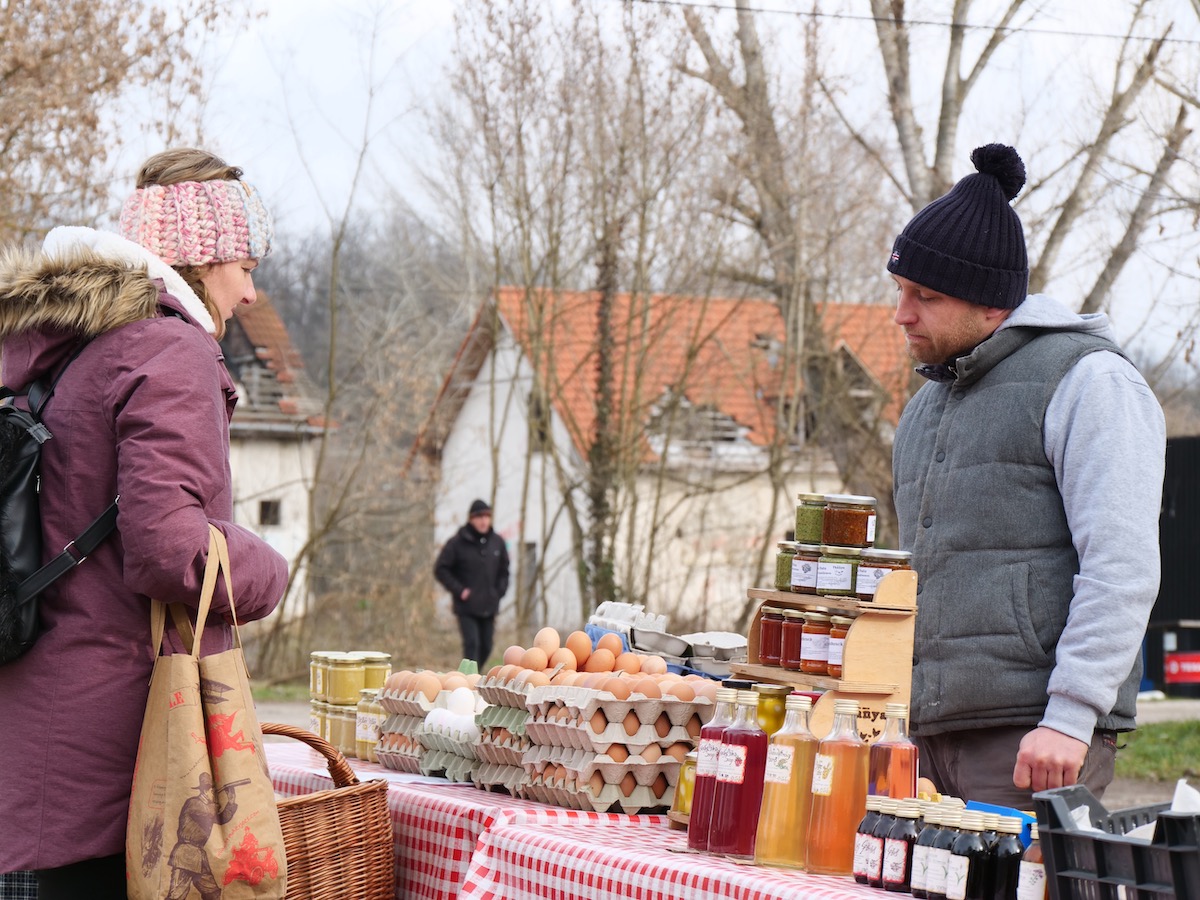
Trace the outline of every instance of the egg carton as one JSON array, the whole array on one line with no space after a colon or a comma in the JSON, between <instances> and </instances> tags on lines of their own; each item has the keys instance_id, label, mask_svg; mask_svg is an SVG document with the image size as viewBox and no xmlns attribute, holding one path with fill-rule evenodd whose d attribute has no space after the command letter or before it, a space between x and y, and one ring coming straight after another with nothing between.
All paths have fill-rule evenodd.
<instances>
[{"instance_id":1,"label":"egg carton","mask_svg":"<svg viewBox=\"0 0 1200 900\"><path fill-rule=\"evenodd\" d=\"M514 766L520 766L523 755L533 743L525 733L515 734L510 731L506 736L500 733L500 729L493 727L484 727L481 731L480 741L475 748L475 753L478 759L492 763Z\"/></svg>"},{"instance_id":2,"label":"egg carton","mask_svg":"<svg viewBox=\"0 0 1200 900\"><path fill-rule=\"evenodd\" d=\"M665 631L667 624L666 615L646 613L642 604L631 604L619 601L603 601L589 618L588 623L602 628L627 634L632 627L656 631Z\"/></svg>"},{"instance_id":3,"label":"egg carton","mask_svg":"<svg viewBox=\"0 0 1200 900\"><path fill-rule=\"evenodd\" d=\"M745 635L732 632L701 632L679 636L690 644L692 649L692 657L705 657L723 661L745 661L748 649L748 641Z\"/></svg>"},{"instance_id":4,"label":"egg carton","mask_svg":"<svg viewBox=\"0 0 1200 900\"><path fill-rule=\"evenodd\" d=\"M695 742L687 727L665 724L665 719L652 724L641 724L631 733L621 722L609 723L599 731L594 730L592 724L531 723L527 725L527 733L533 743L590 750L599 754L615 743L625 745L631 754L640 754L641 750L652 743L665 746L684 741ZM700 730L695 727L697 736Z\"/></svg>"},{"instance_id":5,"label":"egg carton","mask_svg":"<svg viewBox=\"0 0 1200 900\"><path fill-rule=\"evenodd\" d=\"M589 721L597 708L603 708L609 721L622 721L630 709L635 709L642 723L654 722L664 711L673 725L684 725L693 714L705 710L710 719L715 703L705 698L684 701L673 697L649 698L639 693L631 694L628 699L620 700L608 691L571 686L549 685L532 689L527 696L526 706L535 716L540 713L543 719L552 707L564 707L578 712L576 718Z\"/></svg>"},{"instance_id":6,"label":"egg carton","mask_svg":"<svg viewBox=\"0 0 1200 900\"><path fill-rule=\"evenodd\" d=\"M494 727L504 728L515 734L523 734L527 722L532 715L526 707L512 707L489 705L476 716L476 722L481 728Z\"/></svg>"},{"instance_id":7,"label":"egg carton","mask_svg":"<svg viewBox=\"0 0 1200 900\"><path fill-rule=\"evenodd\" d=\"M507 765L490 762L483 762L472 769L471 778L476 787L484 790L498 788L508 791L511 795L516 796L527 779L525 771L520 765Z\"/></svg>"},{"instance_id":8,"label":"egg carton","mask_svg":"<svg viewBox=\"0 0 1200 900\"><path fill-rule=\"evenodd\" d=\"M570 773L571 779L577 782L587 782L597 770L605 783L619 784L627 773L632 773L636 784L650 786L659 774L663 774L668 784L672 786L677 782L681 761L668 757L661 757L651 762L646 761L636 754L618 762L605 754L598 754L583 750L569 750L561 748L533 747L524 757L522 766L531 777L544 774L547 768L560 766Z\"/></svg>"},{"instance_id":9,"label":"egg carton","mask_svg":"<svg viewBox=\"0 0 1200 900\"><path fill-rule=\"evenodd\" d=\"M418 743L408 743L406 737L404 746L392 742L394 735L384 735L376 746L376 755L379 763L387 768L412 774L420 774L421 759L425 752L424 748Z\"/></svg>"},{"instance_id":10,"label":"egg carton","mask_svg":"<svg viewBox=\"0 0 1200 900\"><path fill-rule=\"evenodd\" d=\"M384 720L380 728L380 734L401 734L414 736L424 724L425 715L393 714Z\"/></svg>"},{"instance_id":11,"label":"egg carton","mask_svg":"<svg viewBox=\"0 0 1200 900\"><path fill-rule=\"evenodd\" d=\"M665 810L670 807L674 798L674 788L668 784L660 797L650 786L636 785L626 795L620 785L605 783L597 792L590 783L572 785L566 780L549 784L535 782L530 779L522 789L522 795L541 802L573 809L590 810L598 813L619 810L628 815Z\"/></svg>"},{"instance_id":12,"label":"egg carton","mask_svg":"<svg viewBox=\"0 0 1200 900\"><path fill-rule=\"evenodd\" d=\"M438 750L429 750L420 758L419 765L420 774L427 776L440 776L454 782L472 782L472 771L475 765L475 760L465 758L450 751Z\"/></svg>"},{"instance_id":13,"label":"egg carton","mask_svg":"<svg viewBox=\"0 0 1200 900\"><path fill-rule=\"evenodd\" d=\"M505 707L525 707L528 694L532 688L526 683L518 684L515 680L503 681L496 677L489 677L479 681L476 689L486 702L493 705Z\"/></svg>"},{"instance_id":14,"label":"egg carton","mask_svg":"<svg viewBox=\"0 0 1200 900\"><path fill-rule=\"evenodd\" d=\"M475 750L479 743L479 734L468 732L457 729L431 726L426 722L416 731L416 737L427 750L433 750L450 753L466 759L475 759L476 755Z\"/></svg>"},{"instance_id":15,"label":"egg carton","mask_svg":"<svg viewBox=\"0 0 1200 900\"><path fill-rule=\"evenodd\" d=\"M423 716L435 706L437 697L431 700L423 693L419 691L397 691L384 688L380 691L379 701L384 710L390 713L412 716Z\"/></svg>"}]
</instances>

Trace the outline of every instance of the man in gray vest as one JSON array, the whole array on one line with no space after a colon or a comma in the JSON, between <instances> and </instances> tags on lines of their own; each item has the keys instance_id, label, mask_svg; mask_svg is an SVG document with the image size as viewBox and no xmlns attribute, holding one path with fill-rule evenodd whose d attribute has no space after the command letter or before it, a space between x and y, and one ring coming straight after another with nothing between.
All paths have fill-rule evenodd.
<instances>
[{"instance_id":1,"label":"man in gray vest","mask_svg":"<svg viewBox=\"0 0 1200 900\"><path fill-rule=\"evenodd\" d=\"M1010 203L1025 182L1025 167L1013 147L994 144L976 149L970 157L978 170L914 216L895 241L887 267L899 287L895 320L904 330L909 354L927 380L905 408L894 439L894 487L901 548L911 551L919 580L910 723L920 748L922 771L945 793L1029 810L1031 792L1083 782L1099 797L1113 777L1117 732L1133 729L1143 636L1159 585L1158 519L1164 474L1165 430L1161 407L1145 381L1117 345L1105 314L1079 315L1046 295L1027 295L1028 265L1022 226Z\"/></svg>"}]
</instances>

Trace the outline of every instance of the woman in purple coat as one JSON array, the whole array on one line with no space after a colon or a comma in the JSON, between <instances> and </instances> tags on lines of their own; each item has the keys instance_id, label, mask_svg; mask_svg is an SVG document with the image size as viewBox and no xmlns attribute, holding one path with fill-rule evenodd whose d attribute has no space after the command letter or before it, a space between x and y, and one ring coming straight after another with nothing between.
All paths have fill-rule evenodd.
<instances>
[{"instance_id":1,"label":"woman in purple coat","mask_svg":"<svg viewBox=\"0 0 1200 900\"><path fill-rule=\"evenodd\" d=\"M0 258L0 333L3 383L20 392L35 379L55 377L79 349L46 408L45 421L54 438L43 446L41 515L46 559L57 553L119 494L118 529L89 557L42 594L40 636L29 652L0 670L0 871L37 870L40 898L125 898L125 831L135 758L154 655L150 643L148 598L197 606L207 552L209 522L220 528L228 540L239 620L261 619L274 609L286 588L286 561L254 533L233 523L228 426L237 397L217 342L236 306L255 302L252 272L269 249L271 222L255 190L240 180L241 171L207 152L191 149L162 152L145 163L121 216L121 236L85 228L54 228L37 255L11 250ZM204 630L204 654L232 647L228 597L219 583L213 606L217 619Z\"/></svg>"}]
</instances>

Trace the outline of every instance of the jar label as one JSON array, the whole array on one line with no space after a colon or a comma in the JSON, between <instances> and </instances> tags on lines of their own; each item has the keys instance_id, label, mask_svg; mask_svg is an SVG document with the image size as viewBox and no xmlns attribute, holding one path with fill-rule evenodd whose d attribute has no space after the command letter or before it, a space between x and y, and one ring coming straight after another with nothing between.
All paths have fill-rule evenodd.
<instances>
[{"instance_id":1,"label":"jar label","mask_svg":"<svg viewBox=\"0 0 1200 900\"><path fill-rule=\"evenodd\" d=\"M829 645L829 634L809 633L803 633L801 643L801 660L816 660L824 662L828 659Z\"/></svg>"},{"instance_id":2,"label":"jar label","mask_svg":"<svg viewBox=\"0 0 1200 900\"><path fill-rule=\"evenodd\" d=\"M792 561L790 583L792 587L803 587L816 588L818 575L817 564L810 560L797 558Z\"/></svg>"},{"instance_id":3,"label":"jar label","mask_svg":"<svg viewBox=\"0 0 1200 900\"><path fill-rule=\"evenodd\" d=\"M705 738L700 741L697 754L696 777L716 777L718 768L718 753L721 741L711 738Z\"/></svg>"},{"instance_id":4,"label":"jar label","mask_svg":"<svg viewBox=\"0 0 1200 900\"><path fill-rule=\"evenodd\" d=\"M867 834L862 836L862 848L861 873L855 865L855 873L870 879L878 879L883 861L884 840L873 835Z\"/></svg>"},{"instance_id":5,"label":"jar label","mask_svg":"<svg viewBox=\"0 0 1200 900\"><path fill-rule=\"evenodd\" d=\"M314 684L316 693L323 693L324 689L324 684L323 669L318 666L315 670Z\"/></svg>"},{"instance_id":6,"label":"jar label","mask_svg":"<svg viewBox=\"0 0 1200 900\"><path fill-rule=\"evenodd\" d=\"M813 774L812 791L813 795L830 796L834 775L835 760L833 756L818 753L815 757Z\"/></svg>"},{"instance_id":7,"label":"jar label","mask_svg":"<svg viewBox=\"0 0 1200 900\"><path fill-rule=\"evenodd\" d=\"M722 743L719 748L717 776L717 781L741 784L744 780L747 751L747 747L743 745L726 744Z\"/></svg>"},{"instance_id":8,"label":"jar label","mask_svg":"<svg viewBox=\"0 0 1200 900\"><path fill-rule=\"evenodd\" d=\"M916 890L926 890L928 886L928 871L931 853L931 847L918 844L914 846L911 864L911 889Z\"/></svg>"},{"instance_id":9,"label":"jar label","mask_svg":"<svg viewBox=\"0 0 1200 900\"><path fill-rule=\"evenodd\" d=\"M873 545L875 541L876 529L876 522L877 516L873 513L867 516L867 545Z\"/></svg>"},{"instance_id":10,"label":"jar label","mask_svg":"<svg viewBox=\"0 0 1200 900\"><path fill-rule=\"evenodd\" d=\"M950 854L946 870L946 881L945 894L948 900L966 900L966 893L970 863L969 858L965 856Z\"/></svg>"},{"instance_id":11,"label":"jar label","mask_svg":"<svg viewBox=\"0 0 1200 900\"><path fill-rule=\"evenodd\" d=\"M828 662L830 666L840 666L843 662L844 655L845 637L841 638L828 638Z\"/></svg>"},{"instance_id":12,"label":"jar label","mask_svg":"<svg viewBox=\"0 0 1200 900\"><path fill-rule=\"evenodd\" d=\"M850 563L828 563L823 561L818 564L817 581L818 590L827 592L837 590L848 592L853 591L852 574L854 566Z\"/></svg>"},{"instance_id":13,"label":"jar label","mask_svg":"<svg viewBox=\"0 0 1200 900\"><path fill-rule=\"evenodd\" d=\"M909 861L909 851L912 845L906 840L888 838L885 844L882 862L881 876L884 883L896 885L905 883Z\"/></svg>"},{"instance_id":14,"label":"jar label","mask_svg":"<svg viewBox=\"0 0 1200 900\"><path fill-rule=\"evenodd\" d=\"M320 719L316 713L310 713L309 727L309 731L314 734L321 736L323 729L322 730Z\"/></svg>"},{"instance_id":15,"label":"jar label","mask_svg":"<svg viewBox=\"0 0 1200 900\"><path fill-rule=\"evenodd\" d=\"M378 716L370 712L365 711L361 711L356 714L356 727L355 734L356 740L374 743L378 737L379 722Z\"/></svg>"},{"instance_id":16,"label":"jar label","mask_svg":"<svg viewBox=\"0 0 1200 900\"><path fill-rule=\"evenodd\" d=\"M855 591L859 594L874 595L877 591L878 585L884 576L894 569L860 565L857 574Z\"/></svg>"},{"instance_id":17,"label":"jar label","mask_svg":"<svg viewBox=\"0 0 1200 900\"><path fill-rule=\"evenodd\" d=\"M786 745L778 745L772 744L767 748L766 766L764 774L764 783L771 783L786 784L791 781L794 756L794 747Z\"/></svg>"},{"instance_id":18,"label":"jar label","mask_svg":"<svg viewBox=\"0 0 1200 900\"><path fill-rule=\"evenodd\" d=\"M1047 889L1047 877L1043 864L1025 861L1021 861L1019 868L1017 891L1017 900L1045 900Z\"/></svg>"},{"instance_id":19,"label":"jar label","mask_svg":"<svg viewBox=\"0 0 1200 900\"><path fill-rule=\"evenodd\" d=\"M926 879L926 888L928 894L945 894L949 862L951 854L949 848L930 848L929 852Z\"/></svg>"}]
</instances>

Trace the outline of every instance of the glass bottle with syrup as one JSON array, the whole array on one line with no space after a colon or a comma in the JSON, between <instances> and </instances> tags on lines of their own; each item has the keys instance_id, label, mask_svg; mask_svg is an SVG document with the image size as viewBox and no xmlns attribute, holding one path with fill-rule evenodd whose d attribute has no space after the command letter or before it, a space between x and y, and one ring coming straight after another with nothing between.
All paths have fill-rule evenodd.
<instances>
[{"instance_id":1,"label":"glass bottle with syrup","mask_svg":"<svg viewBox=\"0 0 1200 900\"><path fill-rule=\"evenodd\" d=\"M732 724L725 729L721 739L708 840L708 852L753 860L763 792L768 739L757 720L758 694L752 691L738 691L736 716Z\"/></svg>"},{"instance_id":2,"label":"glass bottle with syrup","mask_svg":"<svg viewBox=\"0 0 1200 900\"><path fill-rule=\"evenodd\" d=\"M986 900L984 892L988 880L989 852L981 833L985 826L983 814L974 810L964 810L961 815L960 832L951 846L947 874L945 897L949 900Z\"/></svg>"},{"instance_id":3,"label":"glass bottle with syrup","mask_svg":"<svg viewBox=\"0 0 1200 900\"><path fill-rule=\"evenodd\" d=\"M1039 837L1037 822L1031 824L1031 843L1025 848L1018 870L1017 900L1047 900L1049 887L1047 875L1044 864L1043 852Z\"/></svg>"},{"instance_id":4,"label":"glass bottle with syrup","mask_svg":"<svg viewBox=\"0 0 1200 900\"><path fill-rule=\"evenodd\" d=\"M907 731L907 705L898 703L887 703L885 707L885 722L884 733L870 748L868 790L870 794L900 799L915 798L917 794L918 764L918 751L916 745L909 739Z\"/></svg>"},{"instance_id":5,"label":"glass bottle with syrup","mask_svg":"<svg viewBox=\"0 0 1200 900\"><path fill-rule=\"evenodd\" d=\"M735 688L721 687L716 692L714 716L701 730L698 747L691 808L688 826L688 846L692 851L708 851L709 830L716 779L719 748L724 731L734 721L734 707L738 692Z\"/></svg>"},{"instance_id":6,"label":"glass bottle with syrup","mask_svg":"<svg viewBox=\"0 0 1200 900\"><path fill-rule=\"evenodd\" d=\"M813 796L806 855L808 871L815 874L847 875L852 874L856 831L855 827L865 815L868 771L868 748L858 734L857 723L859 704L855 700L837 699L834 705L834 720L829 734L820 742L814 765L812 788Z\"/></svg>"},{"instance_id":7,"label":"glass bottle with syrup","mask_svg":"<svg viewBox=\"0 0 1200 900\"><path fill-rule=\"evenodd\" d=\"M755 859L760 863L802 868L805 864L805 843L810 811L812 774L818 740L810 731L809 718L812 702L808 696L792 694L785 699L786 714L782 728L772 736L767 751L762 808L759 820Z\"/></svg>"}]
</instances>

